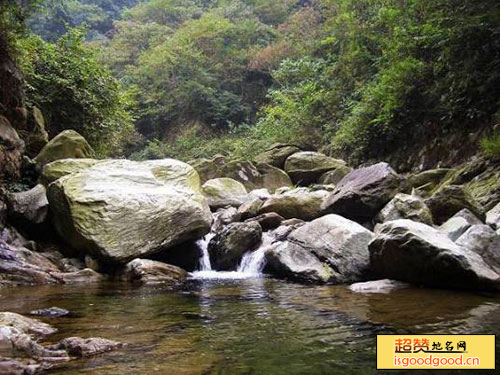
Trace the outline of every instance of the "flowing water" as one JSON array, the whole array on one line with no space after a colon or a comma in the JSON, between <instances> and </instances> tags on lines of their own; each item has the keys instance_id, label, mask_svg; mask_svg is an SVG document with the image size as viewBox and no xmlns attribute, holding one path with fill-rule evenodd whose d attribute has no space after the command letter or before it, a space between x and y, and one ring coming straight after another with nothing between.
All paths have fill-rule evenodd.
<instances>
[{"instance_id":1,"label":"flowing water","mask_svg":"<svg viewBox=\"0 0 500 375\"><path fill-rule=\"evenodd\" d=\"M56 306L68 309L74 313L74 317L46 319L60 330L57 334L49 338L51 343L67 336L102 337L128 343L126 348L92 358L66 363L61 368L52 370L52 374L130 375L135 374L304 374L373 375L386 373L375 370L375 349L376 335L386 333L500 333L500 299L496 296L451 291L416 289L404 289L385 294L357 294L342 286L305 286L260 277L241 280L190 280L179 290L168 290L163 287L134 287L124 284L85 286L47 286L0 289L0 305L2 311L12 311L25 314L34 309ZM442 370L433 373L442 375L447 372Z\"/></svg>"}]
</instances>

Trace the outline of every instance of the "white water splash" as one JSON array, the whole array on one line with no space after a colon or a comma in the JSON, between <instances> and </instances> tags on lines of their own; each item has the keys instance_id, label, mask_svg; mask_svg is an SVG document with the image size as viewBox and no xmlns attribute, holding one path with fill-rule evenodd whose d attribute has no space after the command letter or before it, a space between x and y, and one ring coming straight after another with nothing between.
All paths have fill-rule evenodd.
<instances>
[{"instance_id":1,"label":"white water splash","mask_svg":"<svg viewBox=\"0 0 500 375\"><path fill-rule=\"evenodd\" d=\"M211 271L212 269L209 255L208 250L208 244L210 241L215 235L215 233L211 232L204 237L204 238L197 241L197 244L200 248L202 252L202 255L199 261L200 265L200 271Z\"/></svg>"},{"instance_id":2,"label":"white water splash","mask_svg":"<svg viewBox=\"0 0 500 375\"><path fill-rule=\"evenodd\" d=\"M216 271L211 269L208 251L208 242L211 240L206 238L198 242L202 250L202 256L200 260L200 270L191 273L191 278L195 279L216 280L233 280L259 278L263 276L262 271L265 266L266 254L268 250L277 245L272 243L274 236L269 232L263 234L263 240L261 245L257 250L246 252L243 256L241 262L236 271Z\"/></svg>"}]
</instances>

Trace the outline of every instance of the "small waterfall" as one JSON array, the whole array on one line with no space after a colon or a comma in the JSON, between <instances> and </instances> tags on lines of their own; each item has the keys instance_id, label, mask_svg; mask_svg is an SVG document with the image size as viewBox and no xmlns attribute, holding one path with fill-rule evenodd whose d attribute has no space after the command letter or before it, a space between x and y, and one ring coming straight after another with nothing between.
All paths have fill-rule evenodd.
<instances>
[{"instance_id":1,"label":"small waterfall","mask_svg":"<svg viewBox=\"0 0 500 375\"><path fill-rule=\"evenodd\" d=\"M204 237L204 238L197 241L197 243L200 248L202 252L202 255L199 261L200 267L200 271L211 271L212 269L209 255L208 250L208 244L213 237L214 237L215 233L211 232Z\"/></svg>"},{"instance_id":2,"label":"small waterfall","mask_svg":"<svg viewBox=\"0 0 500 375\"><path fill-rule=\"evenodd\" d=\"M262 271L265 266L265 257L267 250L271 248L271 246L274 236L268 232L263 234L262 243L258 249L254 251L250 251L244 254L240 264L237 270L237 272L255 275L258 276L262 273Z\"/></svg>"}]
</instances>

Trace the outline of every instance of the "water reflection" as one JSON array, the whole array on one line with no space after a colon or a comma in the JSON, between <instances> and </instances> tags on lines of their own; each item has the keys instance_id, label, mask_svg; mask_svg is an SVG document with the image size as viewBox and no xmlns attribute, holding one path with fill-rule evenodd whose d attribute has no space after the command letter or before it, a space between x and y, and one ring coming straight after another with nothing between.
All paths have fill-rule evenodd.
<instances>
[{"instance_id":1,"label":"water reflection","mask_svg":"<svg viewBox=\"0 0 500 375\"><path fill-rule=\"evenodd\" d=\"M87 337L98 336L129 343L124 350L89 359L65 364L63 368L54 370L52 374L238 374L375 374L375 335L381 333L500 333L500 298L491 296L440 290L406 289L396 290L388 294L359 294L338 286L305 286L261 278L243 280L191 280L180 291L170 291L158 286L137 288L126 285L34 287L0 290L0 304L3 310L26 313L34 309L56 306L68 309L76 314L76 318L58 318L49 320L61 330L51 340L74 335Z\"/></svg>"}]
</instances>

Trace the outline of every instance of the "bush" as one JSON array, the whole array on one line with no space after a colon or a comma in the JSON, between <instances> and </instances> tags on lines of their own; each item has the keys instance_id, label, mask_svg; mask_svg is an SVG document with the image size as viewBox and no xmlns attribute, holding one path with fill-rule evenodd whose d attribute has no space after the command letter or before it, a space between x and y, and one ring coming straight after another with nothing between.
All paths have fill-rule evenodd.
<instances>
[{"instance_id":1,"label":"bush","mask_svg":"<svg viewBox=\"0 0 500 375\"><path fill-rule=\"evenodd\" d=\"M49 133L52 136L65 129L73 129L82 134L100 155L116 154L120 152L121 145L133 131L132 119L128 111L131 102L117 80L100 64L92 51L83 44L85 32L81 29L73 29L66 34L55 44L48 43L36 36L32 36L22 41L24 55L21 60L21 66L27 82L26 93L29 104L38 106L44 114Z\"/></svg>"},{"instance_id":2,"label":"bush","mask_svg":"<svg viewBox=\"0 0 500 375\"><path fill-rule=\"evenodd\" d=\"M480 144L481 146L482 151L489 157L499 157L500 155L500 133L496 133L498 134L495 134L490 137L486 137L482 139Z\"/></svg>"}]
</instances>

